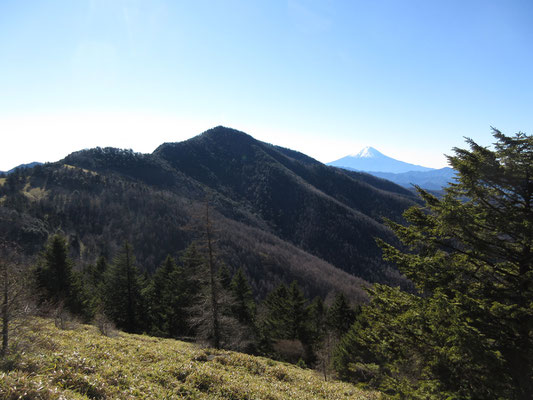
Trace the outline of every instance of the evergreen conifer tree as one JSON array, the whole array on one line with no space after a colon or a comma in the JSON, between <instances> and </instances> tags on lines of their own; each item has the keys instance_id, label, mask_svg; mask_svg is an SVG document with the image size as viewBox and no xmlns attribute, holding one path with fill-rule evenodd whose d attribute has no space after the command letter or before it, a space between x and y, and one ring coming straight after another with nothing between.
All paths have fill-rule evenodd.
<instances>
[{"instance_id":1,"label":"evergreen conifer tree","mask_svg":"<svg viewBox=\"0 0 533 400\"><path fill-rule=\"evenodd\" d=\"M62 308L65 307L69 311L75 314L88 318L90 313L86 305L88 296L84 288L82 277L78 273L73 270L73 262L68 256L68 248L66 238L59 233L51 237L41 255L41 260L40 264L36 269L36 282L38 287L41 291L41 301L49 303L56 307Z\"/></svg>"},{"instance_id":2,"label":"evergreen conifer tree","mask_svg":"<svg viewBox=\"0 0 533 400\"><path fill-rule=\"evenodd\" d=\"M92 286L96 289L100 285L104 278L108 265L105 257L101 256L97 260L95 265L91 265L89 269L89 279Z\"/></svg>"},{"instance_id":3,"label":"evergreen conifer tree","mask_svg":"<svg viewBox=\"0 0 533 400\"><path fill-rule=\"evenodd\" d=\"M106 280L104 286L104 307L106 315L108 315L118 327L128 332L134 332L138 331L142 324L142 312L143 300L141 296L141 278L139 270L135 263L135 259L131 245L126 241L119 252L115 257L106 274Z\"/></svg>"},{"instance_id":4,"label":"evergreen conifer tree","mask_svg":"<svg viewBox=\"0 0 533 400\"><path fill-rule=\"evenodd\" d=\"M218 279L223 289L228 290L230 290L232 279L229 269L226 264L222 263L218 269Z\"/></svg>"},{"instance_id":5,"label":"evergreen conifer tree","mask_svg":"<svg viewBox=\"0 0 533 400\"><path fill-rule=\"evenodd\" d=\"M307 300L302 290L298 285L296 281L293 281L289 288L289 304L288 308L289 312L289 338L301 340L303 343L307 344L311 341L310 332L310 310L307 304Z\"/></svg>"},{"instance_id":6,"label":"evergreen conifer tree","mask_svg":"<svg viewBox=\"0 0 533 400\"><path fill-rule=\"evenodd\" d=\"M321 297L317 296L312 302L309 307L310 323L310 330L312 334L313 338L313 342L317 342L321 340L326 331L327 327L327 321L328 309Z\"/></svg>"},{"instance_id":7,"label":"evergreen conifer tree","mask_svg":"<svg viewBox=\"0 0 533 400\"><path fill-rule=\"evenodd\" d=\"M276 339L288 337L289 326L289 322L288 318L289 314L289 292L287 286L282 283L269 293L263 303L264 312L263 319L263 332L268 339Z\"/></svg>"},{"instance_id":8,"label":"evergreen conifer tree","mask_svg":"<svg viewBox=\"0 0 533 400\"><path fill-rule=\"evenodd\" d=\"M45 299L53 303L57 303L61 301L65 301L71 296L72 290L73 273L72 268L73 264L68 255L68 250L66 242L66 238L58 234L50 238L41 256L42 261L36 272L38 286L44 290Z\"/></svg>"},{"instance_id":9,"label":"evergreen conifer tree","mask_svg":"<svg viewBox=\"0 0 533 400\"><path fill-rule=\"evenodd\" d=\"M185 276L183 268L177 265L172 257L167 256L166 261L156 270L146 291L146 295L149 306L149 314L152 326L151 329L154 334L172 337L188 334L188 308L192 306L189 296L189 292L188 282Z\"/></svg>"},{"instance_id":10,"label":"evergreen conifer tree","mask_svg":"<svg viewBox=\"0 0 533 400\"><path fill-rule=\"evenodd\" d=\"M343 293L337 293L334 301L329 310L328 315L328 324L329 328L333 330L337 337L341 337L343 335L348 331L355 320L356 315L356 311L351 307Z\"/></svg>"},{"instance_id":11,"label":"evergreen conifer tree","mask_svg":"<svg viewBox=\"0 0 533 400\"><path fill-rule=\"evenodd\" d=\"M282 283L268 295L264 303L265 310L264 323L264 329L272 339L285 339L298 340L305 342L309 342L309 308L306 304L306 299L302 291L295 281L288 287Z\"/></svg>"},{"instance_id":12,"label":"evergreen conifer tree","mask_svg":"<svg viewBox=\"0 0 533 400\"><path fill-rule=\"evenodd\" d=\"M406 247L407 252L381 242L386 259L395 262L403 273L415 283L420 295L409 294L379 284L371 291L372 301L343 340L337 352L336 365L341 377L370 383L400 396L415 398L481 398L530 399L533 389L533 137L520 133L510 138L495 129L496 142L493 151L467 139L470 149L454 149L455 155L448 158L451 165L458 173L457 181L448 188L444 197L439 198L419 189L426 206L412 208L405 213L409 226L388 223Z\"/></svg>"},{"instance_id":13,"label":"evergreen conifer tree","mask_svg":"<svg viewBox=\"0 0 533 400\"><path fill-rule=\"evenodd\" d=\"M256 305L253 296L252 290L248 281L241 267L235 274L230 285L231 292L235 301L232 307L232 311L235 318L241 323L251 327L254 325L256 309Z\"/></svg>"}]
</instances>

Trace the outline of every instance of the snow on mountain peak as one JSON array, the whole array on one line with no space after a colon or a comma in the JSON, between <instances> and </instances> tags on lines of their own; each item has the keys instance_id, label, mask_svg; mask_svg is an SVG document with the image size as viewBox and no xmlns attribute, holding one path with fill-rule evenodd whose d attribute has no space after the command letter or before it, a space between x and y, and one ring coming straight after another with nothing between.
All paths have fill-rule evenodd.
<instances>
[{"instance_id":1,"label":"snow on mountain peak","mask_svg":"<svg viewBox=\"0 0 533 400\"><path fill-rule=\"evenodd\" d=\"M383 154L374 148L367 146L357 153L339 159L328 163L328 165L355 170L370 172L381 172L400 173L414 171L428 171L433 169L404 162L394 159Z\"/></svg>"},{"instance_id":2,"label":"snow on mountain peak","mask_svg":"<svg viewBox=\"0 0 533 400\"><path fill-rule=\"evenodd\" d=\"M372 147L368 146L367 146L357 153L351 155L352 157L361 158L373 158L379 156L380 154L377 150Z\"/></svg>"}]
</instances>

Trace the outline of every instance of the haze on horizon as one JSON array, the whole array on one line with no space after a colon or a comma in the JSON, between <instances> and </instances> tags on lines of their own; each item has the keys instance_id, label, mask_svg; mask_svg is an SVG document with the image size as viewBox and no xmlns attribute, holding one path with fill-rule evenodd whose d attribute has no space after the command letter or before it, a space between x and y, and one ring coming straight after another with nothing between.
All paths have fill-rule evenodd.
<instances>
[{"instance_id":1,"label":"haze on horizon","mask_svg":"<svg viewBox=\"0 0 533 400\"><path fill-rule=\"evenodd\" d=\"M300 151L326 163L371 146L388 156L411 163L437 168L447 165L443 154L463 145L465 135L484 145L491 144L490 125L510 134L521 131L531 134L533 126L533 3L525 0L427 2L411 0L331 2L300 0L261 2L239 1L95 0L35 2L31 5L11 0L0 2L0 171L31 161L55 161L76 150L98 146L111 146L151 153L160 143L185 140L219 124L241 130L260 140Z\"/></svg>"}]
</instances>

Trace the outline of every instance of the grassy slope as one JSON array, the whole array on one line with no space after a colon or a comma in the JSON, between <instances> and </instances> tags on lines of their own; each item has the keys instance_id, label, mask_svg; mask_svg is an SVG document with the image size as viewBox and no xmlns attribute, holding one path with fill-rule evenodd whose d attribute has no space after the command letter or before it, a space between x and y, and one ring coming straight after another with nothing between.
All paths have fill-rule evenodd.
<instances>
[{"instance_id":1,"label":"grassy slope","mask_svg":"<svg viewBox=\"0 0 533 400\"><path fill-rule=\"evenodd\" d=\"M0 373L0 399L236 399L291 399L295 400L316 399L380 399L379 393L363 391L343 382L326 382L314 372L264 358L250 356L239 353L206 349L195 345L173 340L121 333L115 337L111 338L100 335L94 326L81 325L73 330L59 330L50 322L45 322L40 329L48 337L38 347L23 355L18 368L8 373Z\"/></svg>"}]
</instances>

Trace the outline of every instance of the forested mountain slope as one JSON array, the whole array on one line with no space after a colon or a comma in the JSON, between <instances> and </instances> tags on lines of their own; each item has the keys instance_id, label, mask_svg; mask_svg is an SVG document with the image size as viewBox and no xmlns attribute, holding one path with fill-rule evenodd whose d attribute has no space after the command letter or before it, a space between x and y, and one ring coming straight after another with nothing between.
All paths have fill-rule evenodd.
<instances>
[{"instance_id":1,"label":"forested mountain slope","mask_svg":"<svg viewBox=\"0 0 533 400\"><path fill-rule=\"evenodd\" d=\"M381 221L382 216L400 221L402 212L416 201L411 193L400 187L379 179L326 166L300 153L261 142L244 133L218 126L188 141L163 144L151 154L141 154L126 150L96 148L72 153L62 161L16 172L0 180L0 232L35 254L49 235L60 229L69 236L74 258L82 265L93 262L100 253L110 258L125 239L131 241L141 268L152 272L167 254L177 254L199 235L197 229L207 198L213 211L213 221L218 237L219 257L232 269L243 267L248 273L257 292L265 293L279 282L297 279L309 294L324 294L339 289L357 297L361 281L352 277L358 276L371 281L396 281L399 276L381 261L374 237L394 240Z\"/></svg>"}]
</instances>

